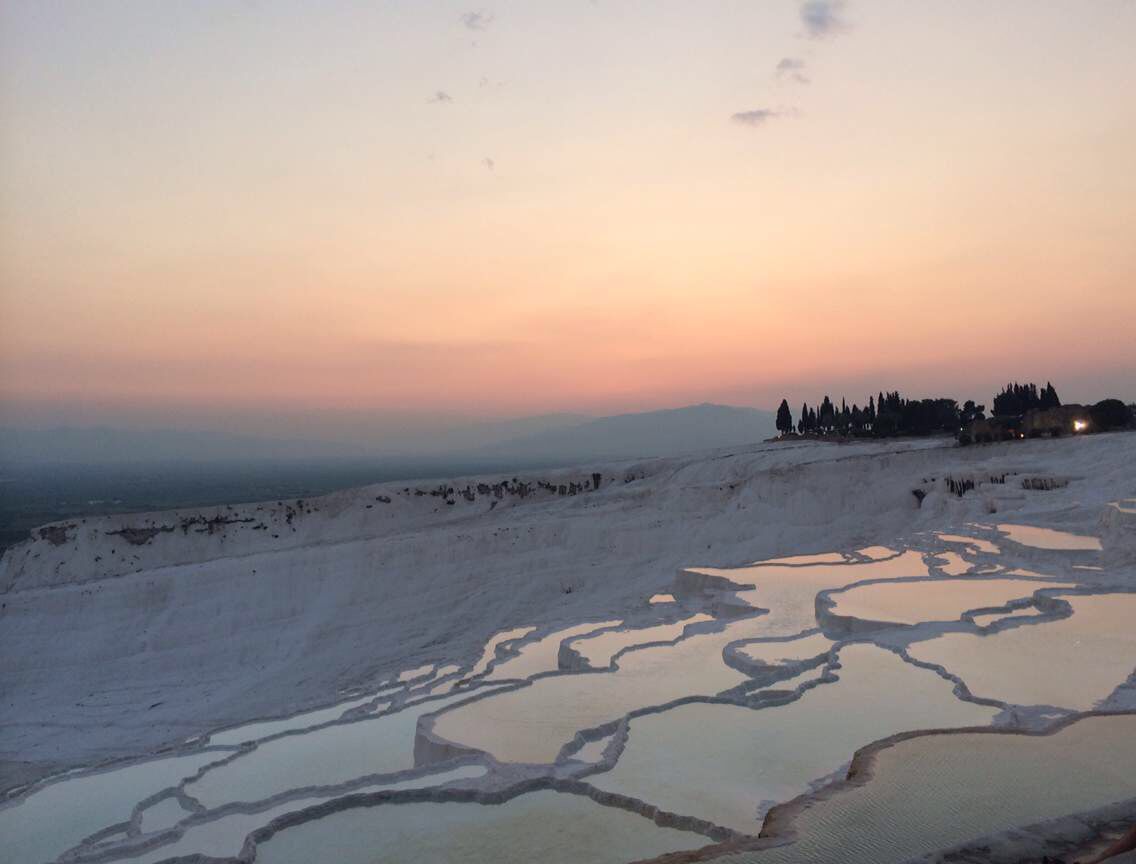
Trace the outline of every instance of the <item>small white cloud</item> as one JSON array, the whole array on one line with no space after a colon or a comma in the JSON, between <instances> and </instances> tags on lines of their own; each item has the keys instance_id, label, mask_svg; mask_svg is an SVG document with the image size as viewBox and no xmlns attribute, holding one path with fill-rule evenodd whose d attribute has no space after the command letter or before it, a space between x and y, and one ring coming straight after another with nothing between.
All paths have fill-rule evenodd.
<instances>
[{"instance_id":1,"label":"small white cloud","mask_svg":"<svg viewBox=\"0 0 1136 864\"><path fill-rule=\"evenodd\" d=\"M452 103L453 99L449 94L440 90L435 92L428 102L436 104L443 104Z\"/></svg>"}]
</instances>

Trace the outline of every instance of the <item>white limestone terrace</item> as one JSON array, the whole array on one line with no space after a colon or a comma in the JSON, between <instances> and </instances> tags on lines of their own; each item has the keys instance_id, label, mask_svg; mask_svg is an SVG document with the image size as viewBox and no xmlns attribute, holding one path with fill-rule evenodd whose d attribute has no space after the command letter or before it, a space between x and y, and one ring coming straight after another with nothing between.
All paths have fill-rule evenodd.
<instances>
[{"instance_id":1,"label":"white limestone terrace","mask_svg":"<svg viewBox=\"0 0 1136 864\"><path fill-rule=\"evenodd\" d=\"M636 710L607 728L582 731L599 746L571 744L548 765L510 765L458 744L444 750L431 732L430 716L459 715L466 705L492 705L503 692L526 696L526 683L555 680L603 682L606 676L565 674L549 668L513 685L501 680L490 693L476 688L441 699L421 696L434 688L431 673L416 669L374 694L387 708L372 721L357 713L367 700L356 696L340 703L341 718L328 721L330 708L293 719L291 731L265 724L209 737L208 745L266 735L252 746L213 752L207 765L188 764L180 784L151 793L136 805L129 823L110 823L81 842L73 830L74 849L60 859L79 861L128 860L154 862L185 853L244 860L278 836L266 860L308 860L328 850L310 845L336 843L336 855L349 854L353 844L338 831L288 830L365 806L450 804L437 812L458 821L443 830L469 831L469 818L456 803L505 804L543 789L591 799L594 804L571 807L581 839L594 837L584 825L622 832L614 849L631 856L655 848L694 850L708 842L762 845L746 828L745 805L731 794L731 772L751 761L746 783L762 791L761 775L775 771L769 804L792 797L799 787L826 794L828 778L839 778L844 757L863 742L896 730L991 721L1011 729L1020 719L995 700L972 698L958 678L943 670L931 675L896 653L865 643L834 643L808 631L791 637L729 640L722 657L732 649L754 660L759 673L771 664L796 670L821 661L823 674L776 681L768 690L738 690ZM694 726L722 745L733 737L742 750L717 753L668 746L663 761L650 751L658 742L637 730L643 719L677 723L679 740L690 740L687 709L709 711ZM725 644L717 632L685 633L668 644L653 641L648 627L639 629L646 642L636 645L633 630L622 660L662 650L672 677L681 668L665 650L702 642ZM885 578L853 581L852 592L869 585L906 589L927 577L902 577L896 562L922 563L908 551L872 564L861 575ZM57 822L68 803L49 793L126 775L127 769L52 784L20 806L53 806ZM551 638L545 636L511 647L501 637L483 675L486 681ZM701 835L702 840L668 833L656 838L649 823L608 825L595 803L640 815L660 826ZM356 851L374 853L384 831L358 812L346 824L359 833ZM536 799L553 811L520 811L540 820L563 818L566 800L555 795ZM939 608L929 612L930 627L908 626L907 634L928 637L945 624ZM1036 577L1025 577L1019 593L1069 590ZM1067 620L1069 609L1057 603L1038 613L1047 620ZM987 598L989 578L971 577L977 602ZM1075 807L1112 793L1113 785L1096 795L1074 797ZM958 613L954 589L937 601ZM577 636L573 628L551 634L567 645ZM380 850L412 861L413 850L384 848ZM773 575L784 568L766 563L755 568ZM494 828L496 840L508 844L507 828ZM1136 639L1129 637L1130 664L1136 663ZM758 627L772 619L764 612L751 618ZM959 578L942 578L936 585L956 586ZM1101 755L1088 754L1088 764L1100 765ZM678 775L670 774L678 759L685 759ZM45 836L61 845L58 829ZM667 792L668 773L679 791ZM603 621L598 632L615 632ZM65 845L50 846L50 858ZM726 628L750 625L739 619Z\"/></svg>"},{"instance_id":2,"label":"white limestone terrace","mask_svg":"<svg viewBox=\"0 0 1136 864\"><path fill-rule=\"evenodd\" d=\"M1079 598L1136 591L1136 545L1130 504L1136 485L1136 435L1112 435L955 449L938 442L760 445L742 451L600 467L601 489L591 490L592 467L496 485L501 478L452 483L430 495L425 484L389 484L308 500L55 525L0 560L0 745L6 789L62 769L133 759L132 767L63 777L32 787L0 809L0 827L40 809L49 846L41 860L161 860L174 852L251 861L263 841L276 851L310 832L291 829L349 809L451 802L493 806L540 789L590 799L579 818L598 820L609 807L638 815L646 834L664 827L697 835L674 849L745 840L743 809L672 796L661 806L631 773L618 789L607 784L642 718L680 718L679 709L805 712L822 690L853 706L863 650L885 652L966 724L1039 731L1086 708L1082 694L1041 704L1008 699L1001 685L973 694L955 667L966 653L922 658L919 648L966 636L992 646L1022 630L1077 621ZM870 694L882 714L811 766L776 776L774 800L824 786L859 748L898 730L938 728L934 718L886 711L886 692ZM63 827L51 796L75 796L78 779L121 789L88 822ZM935 582L946 593L912 620L867 612L895 607L880 580L906 586ZM1006 525L1024 525L1098 538L1103 548L1044 548L1016 541ZM1089 705L1095 710L1136 710L1136 675L1125 681L1123 659L1100 683L1117 681ZM547 749L523 727L502 737L494 720L545 722L540 696L566 734ZM659 850L622 822L622 850L646 858ZM580 687L586 716L557 709ZM1060 487L1014 482L1050 474L1070 480ZM220 836L241 841L225 851L204 851ZM130 770L148 775L144 785L122 778ZM958 497L958 480L972 480L977 487ZM974 584L973 606L956 586ZM962 545L939 535L989 541ZM165 760L136 761L164 750ZM660 592L675 602L649 603Z\"/></svg>"}]
</instances>

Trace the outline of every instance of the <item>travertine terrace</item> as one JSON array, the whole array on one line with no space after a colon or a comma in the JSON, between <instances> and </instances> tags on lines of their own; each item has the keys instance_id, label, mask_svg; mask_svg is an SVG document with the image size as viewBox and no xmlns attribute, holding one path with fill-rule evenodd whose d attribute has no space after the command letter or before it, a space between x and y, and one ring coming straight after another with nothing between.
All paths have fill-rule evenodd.
<instances>
[{"instance_id":1,"label":"travertine terrace","mask_svg":"<svg viewBox=\"0 0 1136 864\"><path fill-rule=\"evenodd\" d=\"M865 861L903 860L982 838L992 861L1011 830L1029 826L1036 849L1059 848L1072 834L1063 819L1077 812L1082 835L1136 818L1136 768L1124 741L1136 703L1136 548L1136 434L956 449L944 441L765 445L674 459L589 466L543 474L369 487L317 498L60 523L7 552L0 564L0 623L4 862L153 862L194 854L210 861L415 860L525 861L546 831L577 839L557 846L562 861L585 847L590 860L838 861L832 843L856 844L857 807L894 806L919 833L863 843ZM996 750L1004 783L1034 783L1046 741L1068 742L1047 763L1091 776L1060 791L927 823L946 798L913 794L923 769L966 735L1023 742ZM1030 684L1030 657L1048 656L1044 685ZM1055 489L1021 481L1049 474L1070 480ZM962 478L975 483L962 497L949 491ZM404 825L397 844L384 825Z\"/></svg>"}]
</instances>

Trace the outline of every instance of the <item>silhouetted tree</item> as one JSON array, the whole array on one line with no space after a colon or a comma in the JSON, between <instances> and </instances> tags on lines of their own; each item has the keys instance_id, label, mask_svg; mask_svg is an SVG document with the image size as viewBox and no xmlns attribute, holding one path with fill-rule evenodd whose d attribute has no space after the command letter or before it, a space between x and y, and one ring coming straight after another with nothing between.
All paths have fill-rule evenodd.
<instances>
[{"instance_id":1,"label":"silhouetted tree","mask_svg":"<svg viewBox=\"0 0 1136 864\"><path fill-rule=\"evenodd\" d=\"M967 400L964 404L961 410L959 420L962 425L968 425L977 419L984 419L985 406L976 404L973 400Z\"/></svg>"},{"instance_id":2,"label":"silhouetted tree","mask_svg":"<svg viewBox=\"0 0 1136 864\"><path fill-rule=\"evenodd\" d=\"M1092 406L1089 410L1092 427L1090 431L1106 431L1127 428L1133 424L1133 414L1131 408L1118 399L1109 398L1101 401Z\"/></svg>"},{"instance_id":3,"label":"silhouetted tree","mask_svg":"<svg viewBox=\"0 0 1136 864\"><path fill-rule=\"evenodd\" d=\"M1008 385L994 397L993 412L996 416L1007 417L1020 416L1031 410L1058 407L1061 402L1052 384L1048 383L1040 393L1036 384L1019 384L1015 382Z\"/></svg>"},{"instance_id":4,"label":"silhouetted tree","mask_svg":"<svg viewBox=\"0 0 1136 864\"><path fill-rule=\"evenodd\" d=\"M1046 387L1041 391L1039 399L1039 407L1042 409L1057 407L1061 405L1060 400L1051 382L1047 382Z\"/></svg>"},{"instance_id":5,"label":"silhouetted tree","mask_svg":"<svg viewBox=\"0 0 1136 864\"><path fill-rule=\"evenodd\" d=\"M787 400L783 398L777 411L776 420L776 427L782 435L788 434L793 431L793 421L790 409Z\"/></svg>"},{"instance_id":6,"label":"silhouetted tree","mask_svg":"<svg viewBox=\"0 0 1136 864\"><path fill-rule=\"evenodd\" d=\"M899 433L898 424L898 417L890 412L884 411L878 411L876 420L873 431L875 437L888 437Z\"/></svg>"},{"instance_id":7,"label":"silhouetted tree","mask_svg":"<svg viewBox=\"0 0 1136 864\"><path fill-rule=\"evenodd\" d=\"M822 430L827 433L832 430L835 420L835 410L829 397L825 394L818 415L819 424Z\"/></svg>"},{"instance_id":8,"label":"silhouetted tree","mask_svg":"<svg viewBox=\"0 0 1136 864\"><path fill-rule=\"evenodd\" d=\"M985 406L969 399L960 407L956 400L944 397L907 399L898 391L879 391L878 397L869 397L868 407L862 409L842 395L838 406L828 394L816 408L803 403L797 431L830 434L835 430L844 435L884 437L899 435L958 434L975 421L986 417ZM1005 386L995 397L993 414L1000 419L1000 426L1009 429L1016 428L1013 424L1027 411L1059 406L1061 402L1051 382L1040 388L1035 384L1013 382ZM1131 426L1136 427L1136 405L1128 406L1118 400L1105 400L1088 410L1094 431ZM778 430L791 431L793 426L787 400L783 400L778 412Z\"/></svg>"}]
</instances>

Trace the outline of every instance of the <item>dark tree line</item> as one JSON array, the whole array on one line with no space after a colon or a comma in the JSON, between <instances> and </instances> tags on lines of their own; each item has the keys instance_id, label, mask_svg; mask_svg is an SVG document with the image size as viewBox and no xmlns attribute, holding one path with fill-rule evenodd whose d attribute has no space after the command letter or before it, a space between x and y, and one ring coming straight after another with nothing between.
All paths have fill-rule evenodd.
<instances>
[{"instance_id":1,"label":"dark tree line","mask_svg":"<svg viewBox=\"0 0 1136 864\"><path fill-rule=\"evenodd\" d=\"M838 406L827 394L815 407L804 403L795 419L786 398L782 400L776 414L776 428L783 435L798 434L811 436L886 437L904 435L963 434L969 439L969 429L975 420L986 420L985 405L968 400L960 407L956 400L947 398L909 399L894 391L879 393L877 397L870 397L867 406L851 405L842 397ZM1005 386L994 398L991 422L1007 429L1017 430L1023 418L1030 413L1063 406L1051 382L1042 387L1032 383L1022 384L1014 382ZM1128 405L1117 399L1106 399L1090 406L1071 406L1089 418L1089 431L1106 431L1136 427L1136 405Z\"/></svg>"},{"instance_id":2,"label":"dark tree line","mask_svg":"<svg viewBox=\"0 0 1136 864\"><path fill-rule=\"evenodd\" d=\"M1095 431L1108 431L1131 428L1136 420L1136 405L1127 405L1117 398L1107 398L1090 407L1090 414Z\"/></svg>"},{"instance_id":3,"label":"dark tree line","mask_svg":"<svg viewBox=\"0 0 1136 864\"><path fill-rule=\"evenodd\" d=\"M1041 410L1060 406L1061 402L1052 384L1048 382L1045 387L1040 389L1034 383L1020 384L1016 383L1009 384L993 398L993 412L996 417L1019 417L1031 410Z\"/></svg>"},{"instance_id":4,"label":"dark tree line","mask_svg":"<svg viewBox=\"0 0 1136 864\"><path fill-rule=\"evenodd\" d=\"M965 415L972 419L984 410L970 401L961 410L956 400L944 398L905 399L897 390L869 398L868 405L862 408L854 402L851 407L843 397L838 406L827 394L818 406L803 405L795 423L787 401L783 399L777 413L776 427L783 435L796 431L800 434L884 437L907 434L924 435L939 432L957 432Z\"/></svg>"}]
</instances>

